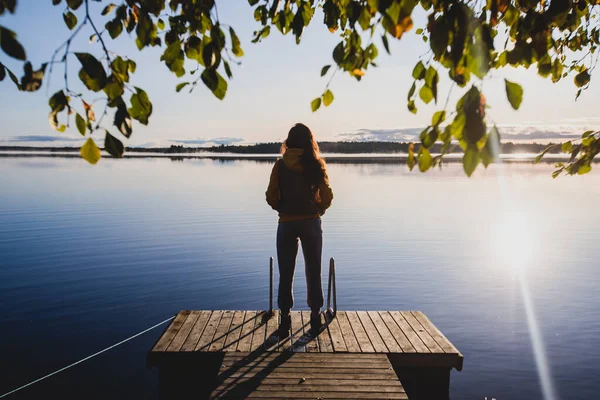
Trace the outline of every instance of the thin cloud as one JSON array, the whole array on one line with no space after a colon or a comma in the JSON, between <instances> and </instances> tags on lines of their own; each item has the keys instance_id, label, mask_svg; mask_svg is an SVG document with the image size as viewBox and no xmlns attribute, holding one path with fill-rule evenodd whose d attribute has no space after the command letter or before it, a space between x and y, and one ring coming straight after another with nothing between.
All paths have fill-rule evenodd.
<instances>
[{"instance_id":1,"label":"thin cloud","mask_svg":"<svg viewBox=\"0 0 600 400\"><path fill-rule=\"evenodd\" d=\"M241 143L245 141L245 140L241 138L229 137L222 137L218 138L207 138L185 139L169 140L169 142L186 145L204 145L208 144L221 145L229 145L237 143Z\"/></svg>"},{"instance_id":2,"label":"thin cloud","mask_svg":"<svg viewBox=\"0 0 600 400\"><path fill-rule=\"evenodd\" d=\"M579 125L571 124L557 124L552 126L532 125L507 125L498 127L503 141L526 141L530 142L539 141L556 141L580 138L582 133L587 129L591 129L598 128L598 124ZM336 139L348 141L417 141L423 128L371 129L373 128L363 128L338 135Z\"/></svg>"},{"instance_id":3,"label":"thin cloud","mask_svg":"<svg viewBox=\"0 0 600 400\"><path fill-rule=\"evenodd\" d=\"M0 139L0 143L8 143L31 142L42 142L46 143L53 142L81 142L82 138L68 138L60 136L36 135L25 135L21 136L17 136L11 137L4 139Z\"/></svg>"}]
</instances>

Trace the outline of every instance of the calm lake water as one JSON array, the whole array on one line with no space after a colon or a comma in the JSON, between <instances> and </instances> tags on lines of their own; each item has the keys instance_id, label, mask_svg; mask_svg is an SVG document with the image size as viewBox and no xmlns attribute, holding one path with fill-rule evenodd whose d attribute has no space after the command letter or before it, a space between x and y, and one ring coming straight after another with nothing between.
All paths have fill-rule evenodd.
<instances>
[{"instance_id":1,"label":"calm lake water","mask_svg":"<svg viewBox=\"0 0 600 400\"><path fill-rule=\"evenodd\" d=\"M600 391L600 359L597 346L600 335L599 221L600 168L583 177L550 178L551 165L500 164L467 179L457 163L426 174L408 171L403 164L329 164L329 172L336 199L324 218L324 260L335 256L338 269L338 306L343 309L421 309L464 354L464 371L451 373L452 399L543 399L538 365L559 399L594 399ZM184 309L262 309L268 307L268 257L275 254L276 215L263 200L272 163L249 161L142 159L103 160L95 167L79 159L2 157L0 161L0 394L128 337ZM157 398L157 373L146 368L145 355L162 331L162 327L28 389L11 398ZM297 306L306 310L303 262L300 256L295 290Z\"/></svg>"}]
</instances>

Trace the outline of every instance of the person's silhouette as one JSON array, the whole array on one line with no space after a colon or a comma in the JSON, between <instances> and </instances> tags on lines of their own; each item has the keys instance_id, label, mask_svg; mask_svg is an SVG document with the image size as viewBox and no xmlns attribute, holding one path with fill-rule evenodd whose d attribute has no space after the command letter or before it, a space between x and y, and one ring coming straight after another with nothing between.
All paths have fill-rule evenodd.
<instances>
[{"instance_id":1,"label":"person's silhouette","mask_svg":"<svg viewBox=\"0 0 600 400\"><path fill-rule=\"evenodd\" d=\"M333 196L326 170L325 162L320 158L318 145L310 129L300 122L292 127L281 147L282 159L277 160L273 167L266 195L267 204L279 212L279 222L277 232L277 254L279 270L278 306L281 312L280 334L289 334L291 323L290 311L294 303L292 288L299 240L301 241L305 264L307 287L307 303L311 310L311 330L314 334L321 329L320 311L323 304L323 295L321 279L322 237L321 217L331 204Z\"/></svg>"}]
</instances>

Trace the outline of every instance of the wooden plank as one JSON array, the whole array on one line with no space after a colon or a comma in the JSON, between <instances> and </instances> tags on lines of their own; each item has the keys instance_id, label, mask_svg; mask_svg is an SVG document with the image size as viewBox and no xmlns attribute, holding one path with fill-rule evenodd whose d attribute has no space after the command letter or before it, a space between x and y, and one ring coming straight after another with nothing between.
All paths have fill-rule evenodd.
<instances>
[{"instance_id":1,"label":"wooden plank","mask_svg":"<svg viewBox=\"0 0 600 400\"><path fill-rule=\"evenodd\" d=\"M327 325L327 321L325 317L324 313L320 313L322 328L317 338L318 339L320 352L333 352L333 345L332 341Z\"/></svg>"},{"instance_id":2,"label":"wooden plank","mask_svg":"<svg viewBox=\"0 0 600 400\"><path fill-rule=\"evenodd\" d=\"M208 351L209 348L217 330L219 324L224 312L222 311L213 311L203 332L196 346L195 351Z\"/></svg>"},{"instance_id":3,"label":"wooden plank","mask_svg":"<svg viewBox=\"0 0 600 400\"><path fill-rule=\"evenodd\" d=\"M247 398L274 398L281 399L285 398L316 399L320 398L325 399L339 398L350 399L409 399L405 393L385 393L382 397L382 393L372 393L364 392L364 393L348 391L349 392L336 392L320 391L310 392L310 396L302 392L276 391L254 391L247 396ZM335 397L330 396L334 393Z\"/></svg>"},{"instance_id":4,"label":"wooden plank","mask_svg":"<svg viewBox=\"0 0 600 400\"><path fill-rule=\"evenodd\" d=\"M222 351L225 343L226 338L230 328L231 323L233 319L234 311L228 310L223 312L223 315L220 321L213 339L210 345L208 350L209 352Z\"/></svg>"},{"instance_id":5,"label":"wooden plank","mask_svg":"<svg viewBox=\"0 0 600 400\"><path fill-rule=\"evenodd\" d=\"M301 311L292 311L291 314L292 326L291 343L291 347L287 350L295 352L305 352L306 348L304 326L302 319Z\"/></svg>"},{"instance_id":6,"label":"wooden plank","mask_svg":"<svg viewBox=\"0 0 600 400\"><path fill-rule=\"evenodd\" d=\"M322 387L351 385L356 384L356 379L346 379L342 378L338 379L306 378L302 385L309 385L314 386L318 385ZM394 376L389 379L370 379L365 382L365 386L396 387L398 391L404 392L404 389L396 377ZM291 384L298 385L301 379L297 378L270 378L263 381L260 385L278 385L280 384L287 385ZM228 378L223 381L222 385L229 384L243 384L247 382L252 382L257 378L251 374L250 376L243 378Z\"/></svg>"},{"instance_id":7,"label":"wooden plank","mask_svg":"<svg viewBox=\"0 0 600 400\"><path fill-rule=\"evenodd\" d=\"M399 345L402 351L412 353L416 352L415 348L408 339L402 330L394 320L390 313L387 311L380 311L379 314Z\"/></svg>"},{"instance_id":8,"label":"wooden plank","mask_svg":"<svg viewBox=\"0 0 600 400\"><path fill-rule=\"evenodd\" d=\"M279 351L279 337L277 331L279 324L279 310L273 310L272 316L268 319L266 328L265 349L269 351Z\"/></svg>"},{"instance_id":9,"label":"wooden plank","mask_svg":"<svg viewBox=\"0 0 600 400\"><path fill-rule=\"evenodd\" d=\"M345 360L381 360L381 354L371 353L310 353L311 357L314 356L314 360L324 360L334 362L345 362ZM249 358L247 353L226 353L226 359L235 359L251 361ZM281 359L281 356L275 352L261 354L261 360ZM304 360L304 357L300 357L295 356L288 359L294 361Z\"/></svg>"},{"instance_id":10,"label":"wooden plank","mask_svg":"<svg viewBox=\"0 0 600 400\"><path fill-rule=\"evenodd\" d=\"M179 312L163 334L154 347L152 351L156 352L165 351L168 347L185 321L188 317L191 312L188 310L184 310Z\"/></svg>"},{"instance_id":11,"label":"wooden plank","mask_svg":"<svg viewBox=\"0 0 600 400\"><path fill-rule=\"evenodd\" d=\"M299 377L303 377L307 379L313 379L317 378L328 379L340 379L363 380L378 380L383 379L381 373L360 373L352 372L352 370L344 370L343 373L338 373L331 371L325 372L321 371L311 372L306 372L305 368L302 371L287 369L289 370L267 371L262 372L252 371L252 376L259 378L292 378L299 379ZM235 378L246 378L250 375L248 371L238 371L237 370L228 375L228 377ZM383 376L387 379L397 379L396 375L391 371L389 372L393 375Z\"/></svg>"},{"instance_id":12,"label":"wooden plank","mask_svg":"<svg viewBox=\"0 0 600 400\"><path fill-rule=\"evenodd\" d=\"M337 311L336 318L340 327L341 333L344 339L348 352L359 353L360 351L360 347L349 322L345 311Z\"/></svg>"},{"instance_id":13,"label":"wooden plank","mask_svg":"<svg viewBox=\"0 0 600 400\"><path fill-rule=\"evenodd\" d=\"M430 353L430 351L420 338L419 336L405 319L399 311L390 311L389 313L402 331L408 339L415 349L417 353Z\"/></svg>"},{"instance_id":14,"label":"wooden plank","mask_svg":"<svg viewBox=\"0 0 600 400\"><path fill-rule=\"evenodd\" d=\"M179 351L190 333L196 322L200 314L200 311L191 311L187 318L177 333L169 346L168 345L167 351Z\"/></svg>"},{"instance_id":15,"label":"wooden plank","mask_svg":"<svg viewBox=\"0 0 600 400\"><path fill-rule=\"evenodd\" d=\"M319 352L319 348L318 339L310 334L310 311L302 311L301 313L306 337L308 340L306 344L306 352L313 353Z\"/></svg>"},{"instance_id":16,"label":"wooden plank","mask_svg":"<svg viewBox=\"0 0 600 400\"><path fill-rule=\"evenodd\" d=\"M373 347L356 311L347 311L346 314L348 319L356 338L362 352L374 353L375 351L374 347Z\"/></svg>"},{"instance_id":17,"label":"wooden plank","mask_svg":"<svg viewBox=\"0 0 600 400\"><path fill-rule=\"evenodd\" d=\"M256 390L257 392L264 391L304 392L322 392L335 393L339 392L366 393L372 392L377 393L404 393L400 385L379 386L373 385L366 385L355 382L351 384L343 386L330 386L312 385L305 381L300 384L297 382L291 384L271 383L267 379L267 382L261 384Z\"/></svg>"},{"instance_id":18,"label":"wooden plank","mask_svg":"<svg viewBox=\"0 0 600 400\"><path fill-rule=\"evenodd\" d=\"M241 332L240 337L236 351L241 352L250 352L252 345L252 337L254 332L255 320L256 322L258 311L246 311Z\"/></svg>"},{"instance_id":19,"label":"wooden plank","mask_svg":"<svg viewBox=\"0 0 600 400\"><path fill-rule=\"evenodd\" d=\"M383 340L376 329L366 311L358 311L357 314L360 319L372 345L375 351L375 352L382 353L389 352Z\"/></svg>"},{"instance_id":20,"label":"wooden plank","mask_svg":"<svg viewBox=\"0 0 600 400\"><path fill-rule=\"evenodd\" d=\"M245 315L246 311L235 311L233 315L232 321L223 347L223 351L234 351L237 347L241 333L242 328Z\"/></svg>"},{"instance_id":21,"label":"wooden plank","mask_svg":"<svg viewBox=\"0 0 600 400\"><path fill-rule=\"evenodd\" d=\"M371 368L389 368L389 364L388 360L374 359L347 359L341 360L324 357L319 359L308 360L302 359L296 359L292 357L288 359L282 359L280 354L278 359L260 357L254 360L225 358L222 362L223 366L228 367L259 366L269 368L277 367L284 368L290 367L299 368L309 366L314 366L320 368L362 368L366 367Z\"/></svg>"},{"instance_id":22,"label":"wooden plank","mask_svg":"<svg viewBox=\"0 0 600 400\"><path fill-rule=\"evenodd\" d=\"M404 311L400 313L410 325L419 337L432 353L443 353L443 351L431 336L416 319L410 312L404 312Z\"/></svg>"},{"instance_id":23,"label":"wooden plank","mask_svg":"<svg viewBox=\"0 0 600 400\"><path fill-rule=\"evenodd\" d=\"M458 350L439 330L422 312L418 311L413 311L412 314L427 331L433 338L440 347L445 353L449 353L460 354Z\"/></svg>"},{"instance_id":24,"label":"wooden plank","mask_svg":"<svg viewBox=\"0 0 600 400\"><path fill-rule=\"evenodd\" d=\"M261 311L257 316L254 329L254 333L252 341L251 352L253 352L260 348L264 346L265 339L266 323L266 311Z\"/></svg>"},{"instance_id":25,"label":"wooden plank","mask_svg":"<svg viewBox=\"0 0 600 400\"><path fill-rule=\"evenodd\" d=\"M368 314L373 324L377 330L379 334L383 340L387 348L389 353L400 353L403 351L399 345L389 329L386 325L381 317L377 311L369 311Z\"/></svg>"},{"instance_id":26,"label":"wooden plank","mask_svg":"<svg viewBox=\"0 0 600 400\"><path fill-rule=\"evenodd\" d=\"M332 340L333 348L333 352L348 352L348 349L345 343L339 323L338 318L336 317L326 316L329 321L328 327L330 336Z\"/></svg>"},{"instance_id":27,"label":"wooden plank","mask_svg":"<svg viewBox=\"0 0 600 400\"><path fill-rule=\"evenodd\" d=\"M195 348L205 328L213 311L203 310L199 312L199 315L191 331L182 346L180 351L194 351Z\"/></svg>"}]
</instances>

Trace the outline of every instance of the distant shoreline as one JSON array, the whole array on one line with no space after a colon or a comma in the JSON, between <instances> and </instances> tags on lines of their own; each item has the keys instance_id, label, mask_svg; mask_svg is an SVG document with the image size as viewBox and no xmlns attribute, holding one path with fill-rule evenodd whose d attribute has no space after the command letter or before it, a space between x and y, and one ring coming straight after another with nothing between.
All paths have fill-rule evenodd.
<instances>
[{"instance_id":1,"label":"distant shoreline","mask_svg":"<svg viewBox=\"0 0 600 400\"><path fill-rule=\"evenodd\" d=\"M124 155L124 159L138 159L145 158L168 159L175 161L187 159L230 161L238 161L273 162L282 156L278 154L241 154L225 153L217 154L208 152L186 153L138 152L132 149ZM407 159L407 154L399 153L392 154L376 153L369 154L321 154L328 163L343 164L360 164L365 163L384 164L405 163ZM0 146L0 158L80 158L79 149L59 150L50 151L34 149L22 150L6 150ZM515 154L500 154L501 162L516 163L532 163L537 154L517 153ZM552 154L545 157L541 162L550 163L563 162L568 159L567 155L560 155ZM444 156L444 162L451 163L461 162L462 155L455 153ZM104 158L114 158L108 154L103 153Z\"/></svg>"},{"instance_id":2,"label":"distant shoreline","mask_svg":"<svg viewBox=\"0 0 600 400\"><path fill-rule=\"evenodd\" d=\"M165 154L217 154L262 155L274 155L280 153L281 142L270 142L247 145L223 145L207 147L189 147L181 145L173 145L166 147L145 148L141 147L126 147L126 153ZM357 142L340 141L338 142L319 142L320 151L325 154L362 155L367 154L402 155L407 156L411 142L385 142L381 141ZM501 144L499 154L538 154L546 148L547 144L531 143L518 143L506 142ZM68 153L79 152L79 147L66 146L60 147L36 146L5 146L0 146L0 152L33 152ZM431 153L440 153L442 148L441 143L436 143L429 149ZM457 146L451 153L462 154L461 148ZM559 149L555 149L549 153L559 153Z\"/></svg>"}]
</instances>

